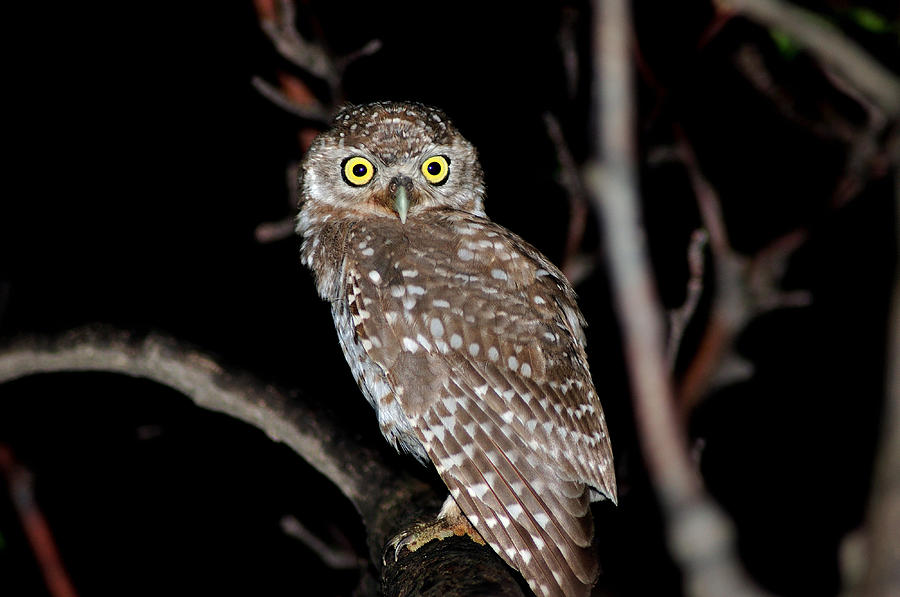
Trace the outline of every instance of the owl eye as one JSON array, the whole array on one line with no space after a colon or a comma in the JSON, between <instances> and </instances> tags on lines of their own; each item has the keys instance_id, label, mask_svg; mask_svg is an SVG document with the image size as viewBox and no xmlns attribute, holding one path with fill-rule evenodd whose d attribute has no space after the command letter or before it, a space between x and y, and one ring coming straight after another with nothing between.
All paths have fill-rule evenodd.
<instances>
[{"instance_id":1,"label":"owl eye","mask_svg":"<svg viewBox=\"0 0 900 597\"><path fill-rule=\"evenodd\" d=\"M373 177L375 170L374 165L364 157L358 156L346 158L342 163L342 176L347 183L354 186L361 186L367 184Z\"/></svg>"},{"instance_id":2,"label":"owl eye","mask_svg":"<svg viewBox=\"0 0 900 597\"><path fill-rule=\"evenodd\" d=\"M434 185L438 185L442 184L446 181L449 174L449 167L450 161L448 157L437 155L429 158L424 161L421 168L422 173L427 181Z\"/></svg>"}]
</instances>

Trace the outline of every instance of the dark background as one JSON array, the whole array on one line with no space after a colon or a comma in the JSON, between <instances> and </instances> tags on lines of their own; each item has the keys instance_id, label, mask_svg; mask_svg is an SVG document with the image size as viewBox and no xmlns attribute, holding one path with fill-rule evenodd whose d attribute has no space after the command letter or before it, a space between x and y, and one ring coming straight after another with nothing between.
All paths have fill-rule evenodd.
<instances>
[{"instance_id":1,"label":"dark background","mask_svg":"<svg viewBox=\"0 0 900 597\"><path fill-rule=\"evenodd\" d=\"M366 441L381 445L373 415L355 387L340 353L327 306L318 300L293 238L265 245L254 240L254 227L292 213L286 170L301 154L296 135L304 123L274 107L249 85L253 74L274 81L278 69L293 72L260 31L253 5L249 2L132 3L96 8L43 6L38 14L12 15L9 22L26 24L16 41L21 54L12 68L12 185L0 202L0 338L60 331L97 321L141 333L163 331L211 352L228 365L283 385L324 410L340 413ZM794 109L813 120L831 108L858 125L866 120L862 107L834 89L807 55L784 50L766 29L736 18L705 42L714 13L706 3L636 3L635 16L642 68L639 109L641 156L673 142L673 124L681 126L721 197L733 245L749 255L796 227L808 230L808 241L793 258L784 284L813 292L812 307L772 312L755 320L740 338L739 349L756 366L754 378L709 397L691 417L691 436L704 439L701 467L710 490L737 522L741 555L758 582L782 595L835 595L839 589L838 548L843 535L862 523L883 389L887 308L895 253L890 175L875 178L843 208L830 201L845 168L847 147L789 119L734 68L734 53L746 44L758 49ZM351 595L360 571L329 571L307 547L281 532L278 520L291 513L326 541L350 544L364 559L363 530L348 502L288 449L238 421L197 409L186 398L149 383L109 376L85 374L29 378L0 388L0 439L34 475L35 492L80 595L241 592L262 595ZM320 32L338 55L378 37L384 48L350 66L343 85L348 100L411 99L441 106L480 151L488 185L487 212L559 262L562 258L569 209L542 114L556 113L577 159L584 160L590 147L588 120L589 13L586 5L363 3L312 2L299 10L319 21L304 32ZM596 507L604 595L678 595L680 580L666 553L660 520L639 452L607 283L601 268L577 287L588 320L591 366L612 432L620 486L620 505ZM700 220L683 166L643 162L641 185L652 254L664 303L671 309L684 300L686 242ZM47 594L5 490L0 499L0 594ZM896 70L896 36L855 27L844 2L824 7L839 26ZM569 96L557 38L564 15L576 15L581 80ZM687 334L684 362L696 348L700 324ZM584 243L589 253L599 240L591 222ZM890 2L868 4L896 20ZM396 458L397 466L418 467L412 460Z\"/></svg>"}]
</instances>

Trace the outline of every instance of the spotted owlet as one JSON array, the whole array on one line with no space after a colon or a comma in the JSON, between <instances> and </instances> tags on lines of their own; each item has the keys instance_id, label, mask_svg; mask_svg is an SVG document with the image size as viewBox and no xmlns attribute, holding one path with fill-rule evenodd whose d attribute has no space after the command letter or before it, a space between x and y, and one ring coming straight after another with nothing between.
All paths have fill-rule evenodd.
<instances>
[{"instance_id":1,"label":"spotted owlet","mask_svg":"<svg viewBox=\"0 0 900 597\"><path fill-rule=\"evenodd\" d=\"M301 167L301 206L297 228L303 238L302 261L314 272L319 295L330 302L340 343L361 391L375 409L382 433L393 446L433 465L451 493L441 515L462 512L477 532L507 563L519 570L536 595L587 595L599 572L592 546L594 528L588 503L602 499L617 500L612 455L603 412L589 373L581 315L574 292L560 271L531 245L486 217L483 205L485 189L475 149L438 110L417 104L384 102L345 108L336 116L331 129L316 137Z\"/></svg>"}]
</instances>

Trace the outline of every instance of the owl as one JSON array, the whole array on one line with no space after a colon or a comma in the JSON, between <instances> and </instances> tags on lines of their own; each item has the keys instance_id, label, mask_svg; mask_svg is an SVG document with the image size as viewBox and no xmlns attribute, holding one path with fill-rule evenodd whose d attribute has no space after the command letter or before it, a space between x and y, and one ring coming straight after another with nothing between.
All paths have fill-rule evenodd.
<instances>
[{"instance_id":1,"label":"owl","mask_svg":"<svg viewBox=\"0 0 900 597\"><path fill-rule=\"evenodd\" d=\"M485 186L476 151L440 110L413 103L382 102L344 108L312 144L300 168L301 206L297 221L303 263L313 271L319 295L330 303L339 341L357 383L376 412L382 434L397 449L433 465L451 493L439 517L464 519L505 561L520 572L536 595L588 595L598 575L590 501L617 499L612 453L603 412L587 366L583 320L574 292L561 272L530 244L485 216Z\"/></svg>"}]
</instances>

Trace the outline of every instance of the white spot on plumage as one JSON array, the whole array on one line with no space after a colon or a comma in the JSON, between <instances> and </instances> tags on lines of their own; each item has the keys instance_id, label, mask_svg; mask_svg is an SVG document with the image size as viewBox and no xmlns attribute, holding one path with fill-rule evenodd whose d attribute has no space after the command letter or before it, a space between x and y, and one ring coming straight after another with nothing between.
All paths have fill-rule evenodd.
<instances>
[{"instance_id":1,"label":"white spot on plumage","mask_svg":"<svg viewBox=\"0 0 900 597\"><path fill-rule=\"evenodd\" d=\"M418 351L419 347L418 343L414 339L407 337L402 338L402 343L405 350L409 352L415 353Z\"/></svg>"},{"instance_id":2,"label":"white spot on plumage","mask_svg":"<svg viewBox=\"0 0 900 597\"><path fill-rule=\"evenodd\" d=\"M516 371L517 370L519 365L518 361L515 356L510 356L507 360L507 364L510 369L514 371Z\"/></svg>"},{"instance_id":3,"label":"white spot on plumage","mask_svg":"<svg viewBox=\"0 0 900 597\"><path fill-rule=\"evenodd\" d=\"M509 506L507 510L512 517L517 519L523 514L524 510L520 504L516 503Z\"/></svg>"},{"instance_id":4,"label":"white spot on plumage","mask_svg":"<svg viewBox=\"0 0 900 597\"><path fill-rule=\"evenodd\" d=\"M487 492L489 490L489 486L485 483L478 483L472 485L467 488L469 495L475 498L480 500Z\"/></svg>"},{"instance_id":5,"label":"white spot on plumage","mask_svg":"<svg viewBox=\"0 0 900 597\"><path fill-rule=\"evenodd\" d=\"M496 347L491 346L488 350L488 355L489 359L493 361L497 361L499 357L499 353Z\"/></svg>"},{"instance_id":6,"label":"white spot on plumage","mask_svg":"<svg viewBox=\"0 0 900 597\"><path fill-rule=\"evenodd\" d=\"M411 295L424 295L426 291L423 287L415 285L407 285L407 292Z\"/></svg>"},{"instance_id":7,"label":"white spot on plumage","mask_svg":"<svg viewBox=\"0 0 900 597\"><path fill-rule=\"evenodd\" d=\"M380 284L381 280L381 278L380 274L376 271L373 270L368 273L368 276L372 282L376 284Z\"/></svg>"},{"instance_id":8,"label":"white spot on plumage","mask_svg":"<svg viewBox=\"0 0 900 597\"><path fill-rule=\"evenodd\" d=\"M432 306L439 308L449 308L451 304L447 301L443 299L436 299L432 301Z\"/></svg>"},{"instance_id":9,"label":"white spot on plumage","mask_svg":"<svg viewBox=\"0 0 900 597\"><path fill-rule=\"evenodd\" d=\"M419 273L418 270L412 269L405 269L401 272L404 277L411 278L417 277Z\"/></svg>"},{"instance_id":10,"label":"white spot on plumage","mask_svg":"<svg viewBox=\"0 0 900 597\"><path fill-rule=\"evenodd\" d=\"M398 318L399 314L394 311L388 311L384 313L386 320L389 325L394 325Z\"/></svg>"},{"instance_id":11,"label":"white spot on plumage","mask_svg":"<svg viewBox=\"0 0 900 597\"><path fill-rule=\"evenodd\" d=\"M430 324L430 332L435 338L439 338L443 336L444 332L444 328L442 323L440 319L436 318L432 318Z\"/></svg>"},{"instance_id":12,"label":"white spot on plumage","mask_svg":"<svg viewBox=\"0 0 900 597\"><path fill-rule=\"evenodd\" d=\"M457 252L458 257L463 260L466 261L472 260L474 258L474 254L471 250L464 248L460 248Z\"/></svg>"},{"instance_id":13,"label":"white spot on plumage","mask_svg":"<svg viewBox=\"0 0 900 597\"><path fill-rule=\"evenodd\" d=\"M451 347L455 349L459 349L462 345L462 338L459 334L453 333L450 338L450 343Z\"/></svg>"},{"instance_id":14,"label":"white spot on plumage","mask_svg":"<svg viewBox=\"0 0 900 597\"><path fill-rule=\"evenodd\" d=\"M471 343L468 348L469 353L472 357L476 357L479 353L480 349L480 345L476 343Z\"/></svg>"},{"instance_id":15,"label":"white spot on plumage","mask_svg":"<svg viewBox=\"0 0 900 597\"><path fill-rule=\"evenodd\" d=\"M531 366L527 363L523 363L521 367L520 372L526 378L531 376L531 371L532 373Z\"/></svg>"},{"instance_id":16,"label":"white spot on plumage","mask_svg":"<svg viewBox=\"0 0 900 597\"><path fill-rule=\"evenodd\" d=\"M504 270L495 268L491 270L491 276L496 279L501 280L508 280L508 275Z\"/></svg>"},{"instance_id":17,"label":"white spot on plumage","mask_svg":"<svg viewBox=\"0 0 900 597\"><path fill-rule=\"evenodd\" d=\"M400 285L394 285L390 287L390 293L392 297L396 298L400 298L404 296L406 291L404 286Z\"/></svg>"},{"instance_id":18,"label":"white spot on plumage","mask_svg":"<svg viewBox=\"0 0 900 597\"><path fill-rule=\"evenodd\" d=\"M501 417L507 424L511 424L515 417L515 414L511 411L505 411L501 416Z\"/></svg>"},{"instance_id":19,"label":"white spot on plumage","mask_svg":"<svg viewBox=\"0 0 900 597\"><path fill-rule=\"evenodd\" d=\"M361 254L365 256L372 256L374 253L374 249L370 247L366 248L361 251Z\"/></svg>"}]
</instances>

